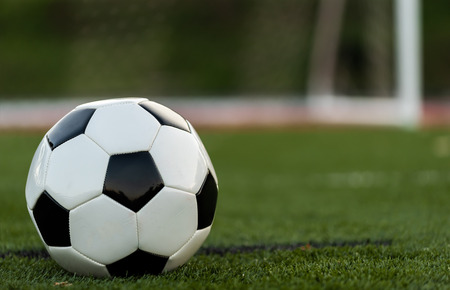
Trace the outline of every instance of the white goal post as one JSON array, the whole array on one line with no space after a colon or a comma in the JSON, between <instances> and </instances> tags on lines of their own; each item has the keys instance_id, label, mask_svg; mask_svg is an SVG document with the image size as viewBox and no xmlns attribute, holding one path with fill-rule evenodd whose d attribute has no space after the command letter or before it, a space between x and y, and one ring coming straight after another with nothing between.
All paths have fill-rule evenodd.
<instances>
[{"instance_id":1,"label":"white goal post","mask_svg":"<svg viewBox=\"0 0 450 290\"><path fill-rule=\"evenodd\" d=\"M397 66L396 78L397 88L397 98L399 103L400 117L401 125L412 128L418 127L421 118L422 98L421 94L422 92L421 46L421 33L420 0L396 0L396 44L397 48L396 52Z\"/></svg>"},{"instance_id":2,"label":"white goal post","mask_svg":"<svg viewBox=\"0 0 450 290\"><path fill-rule=\"evenodd\" d=\"M309 75L307 103L311 117L318 122L353 124L393 125L411 129L417 128L420 124L422 112L422 78L421 55L421 9L420 0L395 0L393 18L395 43L394 58L395 62L394 83L394 96L360 97L337 96L333 92L333 83L334 63L325 64L326 61L335 61L336 51L336 44L324 46L324 38L336 39L336 35L330 35L330 30L339 33L339 28L325 26L340 26L341 16L330 17L330 11L342 11L346 0L322 0L319 10L311 60L311 69ZM329 22L324 25L324 20Z\"/></svg>"}]
</instances>

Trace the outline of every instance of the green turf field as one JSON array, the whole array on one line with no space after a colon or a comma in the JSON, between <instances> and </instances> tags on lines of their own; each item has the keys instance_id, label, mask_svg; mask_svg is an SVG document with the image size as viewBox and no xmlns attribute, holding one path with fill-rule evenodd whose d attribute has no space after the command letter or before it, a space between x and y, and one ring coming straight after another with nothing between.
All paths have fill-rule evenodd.
<instances>
[{"instance_id":1,"label":"green turf field","mask_svg":"<svg viewBox=\"0 0 450 290\"><path fill-rule=\"evenodd\" d=\"M409 288L450 289L450 130L431 130L417 133L384 129L310 129L299 131L293 130L275 131L199 131L215 165L220 185L218 205L214 226L203 248L183 267L173 272L157 276L105 279L78 277L66 272L50 259L41 256L43 247L26 209L24 191L28 167L35 150L43 134L31 133L0 133L0 288L51 288L58 282L66 282L70 288L157 288L275 288L313 288L374 289ZM29 258L31 252L37 257Z\"/></svg>"}]
</instances>

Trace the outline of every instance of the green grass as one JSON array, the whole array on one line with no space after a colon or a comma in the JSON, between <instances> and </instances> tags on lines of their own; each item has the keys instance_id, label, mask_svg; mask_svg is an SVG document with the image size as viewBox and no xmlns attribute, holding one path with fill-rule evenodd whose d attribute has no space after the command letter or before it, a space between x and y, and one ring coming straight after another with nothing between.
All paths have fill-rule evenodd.
<instances>
[{"instance_id":1,"label":"green grass","mask_svg":"<svg viewBox=\"0 0 450 290\"><path fill-rule=\"evenodd\" d=\"M180 269L163 275L128 278L100 279L75 276L63 270L52 260L9 255L0 259L0 288L49 288L56 282L68 281L72 288L226 288L337 288L372 289L409 288L450 289L450 130L411 132L383 129L318 129L299 131L294 130L200 132L218 173L220 188L218 206L212 231L204 248L261 245L278 245L313 242L325 247L305 247L292 250L259 250L221 255L201 251ZM44 248L26 211L24 190L28 168L33 154L43 134L27 133L1 133L0 139L0 253ZM388 241L388 245L331 246L335 243L366 241Z\"/></svg>"}]
</instances>

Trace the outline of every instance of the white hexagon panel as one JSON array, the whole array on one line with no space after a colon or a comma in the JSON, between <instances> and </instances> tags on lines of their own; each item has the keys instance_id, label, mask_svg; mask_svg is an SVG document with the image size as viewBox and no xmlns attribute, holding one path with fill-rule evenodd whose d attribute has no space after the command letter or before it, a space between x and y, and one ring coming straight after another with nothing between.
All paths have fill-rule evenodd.
<instances>
[{"instance_id":1,"label":"white hexagon panel","mask_svg":"<svg viewBox=\"0 0 450 290\"><path fill-rule=\"evenodd\" d=\"M82 134L58 146L53 152L50 158L47 172L46 189L49 193L60 205L69 210L101 194L103 189L103 184L109 159L109 155L91 140L86 136Z\"/></svg>"},{"instance_id":2,"label":"white hexagon panel","mask_svg":"<svg viewBox=\"0 0 450 290\"><path fill-rule=\"evenodd\" d=\"M40 195L44 191L45 187L45 183L47 172L47 167L52 152L45 136L40 143L34 155L29 171L25 190L26 196L27 205L29 209L33 209L36 202Z\"/></svg>"},{"instance_id":3,"label":"white hexagon panel","mask_svg":"<svg viewBox=\"0 0 450 290\"><path fill-rule=\"evenodd\" d=\"M76 109L96 109L105 106L115 105L122 104L131 104L135 103L136 104L148 100L144 98L115 98L117 99L113 99L101 100L82 104L76 107Z\"/></svg>"},{"instance_id":4,"label":"white hexagon panel","mask_svg":"<svg viewBox=\"0 0 450 290\"><path fill-rule=\"evenodd\" d=\"M165 185L195 194L200 190L208 170L204 158L200 151L199 145L196 139L191 133L168 126L162 126L152 146L150 152L161 174Z\"/></svg>"},{"instance_id":5,"label":"white hexagon panel","mask_svg":"<svg viewBox=\"0 0 450 290\"><path fill-rule=\"evenodd\" d=\"M98 277L105 277L109 276L107 268L102 264L96 262L77 251L71 247L51 247L51 246L47 248L49 253L54 260L60 265L67 270L74 273L81 275L92 275Z\"/></svg>"},{"instance_id":6,"label":"white hexagon panel","mask_svg":"<svg viewBox=\"0 0 450 290\"><path fill-rule=\"evenodd\" d=\"M85 134L91 138L108 153L111 155L143 151L148 151L158 131L160 124L155 117L150 114L140 106L134 103L130 103L122 104L120 103L115 105L109 105L98 108L93 115L86 129Z\"/></svg>"},{"instance_id":7,"label":"white hexagon panel","mask_svg":"<svg viewBox=\"0 0 450 290\"><path fill-rule=\"evenodd\" d=\"M107 265L117 261L127 256L137 250L138 246L138 234L137 229L136 214L105 195L102 195L70 211L69 216L69 223L71 242L73 248L94 261Z\"/></svg>"},{"instance_id":8,"label":"white hexagon panel","mask_svg":"<svg viewBox=\"0 0 450 290\"><path fill-rule=\"evenodd\" d=\"M205 147L200 137L194 128L188 120L187 122L188 124L191 132L193 136L194 136L198 143L200 148L200 150L205 159L208 168L211 173L216 181L217 184L218 180L214 167Z\"/></svg>"},{"instance_id":9,"label":"white hexagon panel","mask_svg":"<svg viewBox=\"0 0 450 290\"><path fill-rule=\"evenodd\" d=\"M38 229L38 225L37 224L33 214L33 211L31 209L27 208L28 212L33 223L36 229ZM40 231L38 230L38 233L40 238L44 243L45 246L47 247L47 246L44 241L44 240Z\"/></svg>"},{"instance_id":10,"label":"white hexagon panel","mask_svg":"<svg viewBox=\"0 0 450 290\"><path fill-rule=\"evenodd\" d=\"M190 193L168 187L164 187L161 191L146 204L137 214L139 238L139 248L145 251L159 255L169 257L180 249L193 235L197 228L197 204L195 195Z\"/></svg>"},{"instance_id":11,"label":"white hexagon panel","mask_svg":"<svg viewBox=\"0 0 450 290\"><path fill-rule=\"evenodd\" d=\"M170 271L186 263L198 250L204 242L208 236L211 230L211 226L197 231L195 233L187 243L183 245L184 246L171 256L169 258L167 262L163 271Z\"/></svg>"}]
</instances>

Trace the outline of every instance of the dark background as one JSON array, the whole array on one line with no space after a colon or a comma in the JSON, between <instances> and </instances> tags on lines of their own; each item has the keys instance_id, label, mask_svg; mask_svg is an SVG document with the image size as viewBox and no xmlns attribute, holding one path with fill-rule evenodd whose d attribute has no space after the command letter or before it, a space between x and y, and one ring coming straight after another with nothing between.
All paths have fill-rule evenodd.
<instances>
[{"instance_id":1,"label":"dark background","mask_svg":"<svg viewBox=\"0 0 450 290\"><path fill-rule=\"evenodd\" d=\"M260 95L267 96L305 96L313 36L319 2L312 0L282 0L278 1L256 0L183 1L179 0L130 1L108 0L23 0L1 0L0 5L0 99L53 97L137 95L198 96ZM394 93L394 58L393 0L347 0L339 47L335 87L336 93L351 95L384 95ZM426 98L446 98L450 90L450 51L449 22L450 0L422 1L424 92Z\"/></svg>"}]
</instances>

